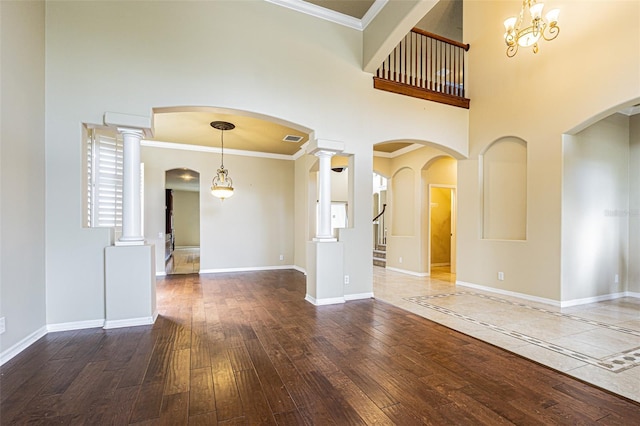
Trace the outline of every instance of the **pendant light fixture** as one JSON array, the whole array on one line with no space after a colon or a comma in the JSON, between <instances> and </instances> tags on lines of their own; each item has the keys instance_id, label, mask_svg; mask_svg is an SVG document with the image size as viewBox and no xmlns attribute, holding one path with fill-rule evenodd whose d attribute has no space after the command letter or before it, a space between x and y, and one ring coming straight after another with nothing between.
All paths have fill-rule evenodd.
<instances>
[{"instance_id":1,"label":"pendant light fixture","mask_svg":"<svg viewBox=\"0 0 640 426\"><path fill-rule=\"evenodd\" d=\"M224 131L234 130L235 125L231 123L222 121L214 121L210 123L210 126L221 131L221 165L212 181L211 190L212 195L223 200L230 197L234 194L234 191L232 179L228 175L228 170L224 168Z\"/></svg>"}]
</instances>

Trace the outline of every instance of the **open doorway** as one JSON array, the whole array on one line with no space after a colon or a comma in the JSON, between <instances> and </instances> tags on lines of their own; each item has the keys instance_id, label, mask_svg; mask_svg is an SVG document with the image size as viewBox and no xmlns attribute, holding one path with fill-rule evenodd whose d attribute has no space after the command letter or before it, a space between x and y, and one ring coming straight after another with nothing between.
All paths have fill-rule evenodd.
<instances>
[{"instance_id":1,"label":"open doorway","mask_svg":"<svg viewBox=\"0 0 640 426\"><path fill-rule=\"evenodd\" d=\"M445 273L455 274L456 268L456 194L455 187L448 185L435 185L433 184L429 186L430 219L430 248L429 252L430 258L430 273L432 274L440 272Z\"/></svg>"},{"instance_id":2,"label":"open doorway","mask_svg":"<svg viewBox=\"0 0 640 426\"><path fill-rule=\"evenodd\" d=\"M165 194L166 198L165 209L165 273L170 274L183 274L198 273L200 269L200 177L198 172L185 168L181 168L165 171Z\"/></svg>"}]
</instances>

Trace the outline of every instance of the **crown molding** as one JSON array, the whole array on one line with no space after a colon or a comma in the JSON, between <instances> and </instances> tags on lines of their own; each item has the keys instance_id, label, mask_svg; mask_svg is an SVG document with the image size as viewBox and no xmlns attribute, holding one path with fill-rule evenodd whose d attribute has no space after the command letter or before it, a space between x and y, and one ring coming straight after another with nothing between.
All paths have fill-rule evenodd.
<instances>
[{"instance_id":1,"label":"crown molding","mask_svg":"<svg viewBox=\"0 0 640 426\"><path fill-rule=\"evenodd\" d=\"M299 0L265 0L268 2L299 12L322 19L357 30L363 31L368 25L382 9L389 0L376 0L361 20L314 4Z\"/></svg>"}]
</instances>

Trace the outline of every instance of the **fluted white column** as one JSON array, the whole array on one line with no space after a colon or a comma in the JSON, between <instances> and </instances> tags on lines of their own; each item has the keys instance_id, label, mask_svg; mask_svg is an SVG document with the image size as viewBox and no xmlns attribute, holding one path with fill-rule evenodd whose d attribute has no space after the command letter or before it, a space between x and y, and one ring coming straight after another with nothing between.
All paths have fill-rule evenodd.
<instances>
[{"instance_id":1,"label":"fluted white column","mask_svg":"<svg viewBox=\"0 0 640 426\"><path fill-rule=\"evenodd\" d=\"M118 128L118 132L122 134L124 147L123 152L123 195L122 218L122 234L116 245L140 245L144 244L144 238L142 230L141 201L141 197L140 152L140 142L143 136L143 131L136 129Z\"/></svg>"},{"instance_id":2,"label":"fluted white column","mask_svg":"<svg viewBox=\"0 0 640 426\"><path fill-rule=\"evenodd\" d=\"M319 208L317 234L315 240L318 241L336 241L331 232L331 158L336 152L324 150L320 150L315 153L319 160L319 170L318 193Z\"/></svg>"}]
</instances>

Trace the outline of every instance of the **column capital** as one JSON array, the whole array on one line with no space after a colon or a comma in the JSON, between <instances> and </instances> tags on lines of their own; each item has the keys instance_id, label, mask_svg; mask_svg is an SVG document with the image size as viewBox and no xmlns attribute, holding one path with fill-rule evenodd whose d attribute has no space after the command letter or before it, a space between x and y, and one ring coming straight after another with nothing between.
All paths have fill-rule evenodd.
<instances>
[{"instance_id":1,"label":"column capital","mask_svg":"<svg viewBox=\"0 0 640 426\"><path fill-rule=\"evenodd\" d=\"M145 131L142 129L123 127L117 127L117 132L124 135L129 135L136 136L140 139L142 139L145 135Z\"/></svg>"},{"instance_id":2,"label":"column capital","mask_svg":"<svg viewBox=\"0 0 640 426\"><path fill-rule=\"evenodd\" d=\"M336 153L336 152L324 150L317 150L313 152L313 155L317 157L326 157L330 158L337 154Z\"/></svg>"},{"instance_id":3,"label":"column capital","mask_svg":"<svg viewBox=\"0 0 640 426\"><path fill-rule=\"evenodd\" d=\"M333 153L330 155L334 155L344 151L344 142L339 141L335 141L323 139L316 139L309 142L309 146L307 148L307 153L316 155L317 152L322 152Z\"/></svg>"},{"instance_id":4,"label":"column capital","mask_svg":"<svg viewBox=\"0 0 640 426\"><path fill-rule=\"evenodd\" d=\"M112 112L105 112L103 118L104 124L112 128L115 127L119 133L130 134L138 132L141 134L141 138L146 137L153 137L151 118L145 116L141 116Z\"/></svg>"}]
</instances>

